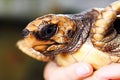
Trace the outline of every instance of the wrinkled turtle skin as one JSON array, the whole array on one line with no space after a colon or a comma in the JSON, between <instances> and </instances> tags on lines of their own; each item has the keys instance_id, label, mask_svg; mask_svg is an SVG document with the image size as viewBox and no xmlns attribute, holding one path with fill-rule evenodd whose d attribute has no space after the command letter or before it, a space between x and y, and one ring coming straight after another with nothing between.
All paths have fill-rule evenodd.
<instances>
[{"instance_id":1,"label":"wrinkled turtle skin","mask_svg":"<svg viewBox=\"0 0 120 80\"><path fill-rule=\"evenodd\" d=\"M81 61L90 63L96 70L102 66L113 63L120 63L120 16L119 18L120 10L120 1L117 1L104 8L97 8L91 9L87 11L76 14L50 14L40 17L29 23L25 29L23 31L24 39L19 41L18 42L17 44L18 48L28 55L38 60L43 61L48 61L52 60L56 62L59 66L65 66Z\"/></svg>"}]
</instances>

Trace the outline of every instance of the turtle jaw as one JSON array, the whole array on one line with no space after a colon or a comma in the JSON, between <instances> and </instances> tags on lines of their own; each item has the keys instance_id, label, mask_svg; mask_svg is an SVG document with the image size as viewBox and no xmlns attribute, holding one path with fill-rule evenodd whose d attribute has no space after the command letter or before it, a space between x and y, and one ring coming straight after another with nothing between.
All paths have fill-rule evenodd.
<instances>
[{"instance_id":1,"label":"turtle jaw","mask_svg":"<svg viewBox=\"0 0 120 80\"><path fill-rule=\"evenodd\" d=\"M52 40L38 40L34 35L30 34L31 35L26 36L24 39L25 44L30 48L34 49L34 50L39 52L44 55L47 56L47 54L52 55L54 55L48 52L54 51L60 48L65 47L63 46L67 44L63 43L57 43L56 41Z\"/></svg>"}]
</instances>

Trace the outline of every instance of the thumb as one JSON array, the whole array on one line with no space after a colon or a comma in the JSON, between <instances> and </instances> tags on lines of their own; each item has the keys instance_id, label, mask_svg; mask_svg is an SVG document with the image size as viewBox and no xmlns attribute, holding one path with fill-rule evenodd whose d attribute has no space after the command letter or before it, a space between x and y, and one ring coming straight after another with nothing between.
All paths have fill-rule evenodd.
<instances>
[{"instance_id":1,"label":"thumb","mask_svg":"<svg viewBox=\"0 0 120 80\"><path fill-rule=\"evenodd\" d=\"M89 65L91 64L83 63L76 63L66 67L59 67L56 65L54 64L56 63L51 62L46 66L45 71L45 72L44 76L46 80L72 80L85 79L83 78L87 77L92 74L93 70L91 66Z\"/></svg>"}]
</instances>

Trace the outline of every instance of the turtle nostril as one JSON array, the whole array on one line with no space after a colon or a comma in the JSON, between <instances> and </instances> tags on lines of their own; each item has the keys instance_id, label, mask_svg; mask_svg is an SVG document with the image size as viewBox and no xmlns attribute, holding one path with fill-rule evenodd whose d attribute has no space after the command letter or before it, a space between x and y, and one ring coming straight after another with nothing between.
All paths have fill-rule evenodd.
<instances>
[{"instance_id":1,"label":"turtle nostril","mask_svg":"<svg viewBox=\"0 0 120 80\"><path fill-rule=\"evenodd\" d=\"M23 37L25 37L31 32L27 29L23 29L22 34Z\"/></svg>"}]
</instances>

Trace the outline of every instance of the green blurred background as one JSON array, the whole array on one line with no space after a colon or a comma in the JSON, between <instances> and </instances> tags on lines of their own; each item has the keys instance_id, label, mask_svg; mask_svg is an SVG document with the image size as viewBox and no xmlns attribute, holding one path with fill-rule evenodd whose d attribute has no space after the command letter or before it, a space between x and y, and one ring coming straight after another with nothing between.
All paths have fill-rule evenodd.
<instances>
[{"instance_id":1,"label":"green blurred background","mask_svg":"<svg viewBox=\"0 0 120 80\"><path fill-rule=\"evenodd\" d=\"M79 0L0 0L0 80L44 80L43 77L43 73L44 67L46 63L40 62L24 54L19 50L18 50L16 46L16 42L20 39L22 39L21 32L22 30L28 23L36 18L45 14L52 13L76 13L81 11L87 9L94 7L103 7L114 1L115 0L99 0L101 1L95 0L83 0L85 1ZM93 4L94 3L96 4Z\"/></svg>"}]
</instances>

